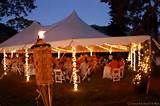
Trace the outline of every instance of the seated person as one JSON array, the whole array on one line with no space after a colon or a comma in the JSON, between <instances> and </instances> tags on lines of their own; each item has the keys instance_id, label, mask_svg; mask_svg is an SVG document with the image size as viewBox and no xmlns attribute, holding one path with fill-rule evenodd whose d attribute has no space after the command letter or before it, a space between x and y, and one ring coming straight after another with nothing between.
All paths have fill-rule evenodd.
<instances>
[{"instance_id":1,"label":"seated person","mask_svg":"<svg viewBox=\"0 0 160 106\"><path fill-rule=\"evenodd\" d=\"M114 56L112 60L109 64L111 68L111 72L114 68L119 68L119 64L117 59L116 59Z\"/></svg>"},{"instance_id":2,"label":"seated person","mask_svg":"<svg viewBox=\"0 0 160 106\"><path fill-rule=\"evenodd\" d=\"M104 67L103 74L103 78L107 78L111 79L112 77L111 72L111 68L109 64L110 63L106 63Z\"/></svg>"},{"instance_id":3,"label":"seated person","mask_svg":"<svg viewBox=\"0 0 160 106\"><path fill-rule=\"evenodd\" d=\"M125 62L123 58L122 57L119 61L118 59L119 68L125 65Z\"/></svg>"}]
</instances>

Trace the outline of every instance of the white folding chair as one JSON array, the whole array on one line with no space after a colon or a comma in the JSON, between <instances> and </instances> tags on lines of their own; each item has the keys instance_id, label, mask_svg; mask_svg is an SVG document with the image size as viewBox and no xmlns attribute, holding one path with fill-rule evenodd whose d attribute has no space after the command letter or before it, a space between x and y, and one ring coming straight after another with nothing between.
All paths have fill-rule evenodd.
<instances>
[{"instance_id":1,"label":"white folding chair","mask_svg":"<svg viewBox=\"0 0 160 106\"><path fill-rule=\"evenodd\" d=\"M112 71L112 76L113 82L118 81L120 81L120 77L121 79L120 74L120 68L113 68Z\"/></svg>"},{"instance_id":2,"label":"white folding chair","mask_svg":"<svg viewBox=\"0 0 160 106\"><path fill-rule=\"evenodd\" d=\"M62 69L54 69L54 71L55 75L54 73L55 79L55 83L61 83L66 80L65 79L65 78L61 70Z\"/></svg>"}]
</instances>

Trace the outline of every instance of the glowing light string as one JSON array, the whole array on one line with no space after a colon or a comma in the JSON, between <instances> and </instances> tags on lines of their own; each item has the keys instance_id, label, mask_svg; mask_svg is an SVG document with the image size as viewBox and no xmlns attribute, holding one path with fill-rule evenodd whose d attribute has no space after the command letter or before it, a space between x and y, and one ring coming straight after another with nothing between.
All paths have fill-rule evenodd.
<instances>
[{"instance_id":1,"label":"glowing light string","mask_svg":"<svg viewBox=\"0 0 160 106\"><path fill-rule=\"evenodd\" d=\"M77 69L76 62L76 48L74 46L72 49L72 57L73 65L72 63L73 67L73 72L72 73L73 77L74 91L77 91L78 89L78 83L77 82L78 78L77 74L77 70L76 67Z\"/></svg>"},{"instance_id":2,"label":"glowing light string","mask_svg":"<svg viewBox=\"0 0 160 106\"><path fill-rule=\"evenodd\" d=\"M105 43L105 45L110 46L110 47L119 49L124 50L128 50L128 47L127 46L117 45L113 45Z\"/></svg>"},{"instance_id":3,"label":"glowing light string","mask_svg":"<svg viewBox=\"0 0 160 106\"><path fill-rule=\"evenodd\" d=\"M141 44L139 42L138 47L138 60L140 63L141 57Z\"/></svg>"},{"instance_id":4,"label":"glowing light string","mask_svg":"<svg viewBox=\"0 0 160 106\"><path fill-rule=\"evenodd\" d=\"M99 47L108 51L109 51L111 50L107 48L100 45L96 45Z\"/></svg>"},{"instance_id":5,"label":"glowing light string","mask_svg":"<svg viewBox=\"0 0 160 106\"><path fill-rule=\"evenodd\" d=\"M90 56L94 55L93 54L93 50L87 46L86 47L90 52Z\"/></svg>"},{"instance_id":6,"label":"glowing light string","mask_svg":"<svg viewBox=\"0 0 160 106\"><path fill-rule=\"evenodd\" d=\"M71 54L72 50L69 50L57 47L58 48L53 48L53 50L58 51L70 52Z\"/></svg>"},{"instance_id":7,"label":"glowing light string","mask_svg":"<svg viewBox=\"0 0 160 106\"><path fill-rule=\"evenodd\" d=\"M17 51L16 50L12 50L11 53L11 58L13 58L13 54Z\"/></svg>"},{"instance_id":8,"label":"glowing light string","mask_svg":"<svg viewBox=\"0 0 160 106\"><path fill-rule=\"evenodd\" d=\"M136 71L136 49L134 47L133 51L134 57L134 63L133 66L134 64L134 69L132 70Z\"/></svg>"},{"instance_id":9,"label":"glowing light string","mask_svg":"<svg viewBox=\"0 0 160 106\"><path fill-rule=\"evenodd\" d=\"M4 71L4 75L7 75L7 70L6 59L7 55L5 49L3 51L3 65Z\"/></svg>"},{"instance_id":10,"label":"glowing light string","mask_svg":"<svg viewBox=\"0 0 160 106\"><path fill-rule=\"evenodd\" d=\"M112 47L110 47L109 52L111 55L112 51Z\"/></svg>"},{"instance_id":11,"label":"glowing light string","mask_svg":"<svg viewBox=\"0 0 160 106\"><path fill-rule=\"evenodd\" d=\"M28 49L26 47L25 52L25 71L26 81L28 82L30 79L29 70L28 59L29 61Z\"/></svg>"},{"instance_id":12,"label":"glowing light string","mask_svg":"<svg viewBox=\"0 0 160 106\"><path fill-rule=\"evenodd\" d=\"M132 51L133 51L131 46L130 59L131 57L131 69L133 66L133 58Z\"/></svg>"},{"instance_id":13,"label":"glowing light string","mask_svg":"<svg viewBox=\"0 0 160 106\"><path fill-rule=\"evenodd\" d=\"M60 51L58 51L58 59L60 59Z\"/></svg>"},{"instance_id":14,"label":"glowing light string","mask_svg":"<svg viewBox=\"0 0 160 106\"><path fill-rule=\"evenodd\" d=\"M52 48L53 51L57 52L57 58L60 59L60 55L61 51L55 48Z\"/></svg>"},{"instance_id":15,"label":"glowing light string","mask_svg":"<svg viewBox=\"0 0 160 106\"><path fill-rule=\"evenodd\" d=\"M148 76L150 71L151 71L151 46L150 42L144 42L142 47L141 44L137 45L138 47L138 57L139 55L138 62L138 66L137 73L134 78L133 81L133 83L137 85L140 84L140 83L142 79L142 77L144 77Z\"/></svg>"}]
</instances>

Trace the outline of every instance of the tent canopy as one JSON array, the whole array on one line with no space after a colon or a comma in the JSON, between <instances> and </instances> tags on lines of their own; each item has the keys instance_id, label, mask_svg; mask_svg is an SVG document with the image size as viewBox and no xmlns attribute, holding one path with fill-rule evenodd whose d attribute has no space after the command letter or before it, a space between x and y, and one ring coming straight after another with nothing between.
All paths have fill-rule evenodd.
<instances>
[{"instance_id":1,"label":"tent canopy","mask_svg":"<svg viewBox=\"0 0 160 106\"><path fill-rule=\"evenodd\" d=\"M71 39L74 38L74 39L81 38L92 38L107 37L107 36L99 32L92 28L84 22L79 18L75 11L73 11L72 14L67 17L63 20L59 22L49 26L42 26L39 24L35 22L30 26L25 29L9 39L1 44L0 47L6 48L21 48L25 46L23 45L30 45L34 44L36 40L38 35L38 31L43 30L47 31L45 35L45 41L50 43L51 42L55 42L61 40Z\"/></svg>"},{"instance_id":2,"label":"tent canopy","mask_svg":"<svg viewBox=\"0 0 160 106\"><path fill-rule=\"evenodd\" d=\"M61 21L56 23L49 26L41 26L39 23L35 22L30 26L25 29L12 37L1 44L0 43L0 48L8 49L9 51L12 50L26 48L30 48L36 41L38 35L38 31L43 30L45 30L46 31L44 41L51 44L52 47L55 48L60 47L65 49L65 48L73 46L81 48L79 51L79 52L91 49L94 51L101 51L100 49L96 49L96 48L100 48L104 50L104 49L101 45L109 44L116 45L127 45L133 43L139 43L143 42L148 39L150 39L150 37L145 35L143 36L135 36L115 37L110 37L101 33L96 30L92 28L79 18L79 17L75 11L73 11L70 15Z\"/></svg>"},{"instance_id":3,"label":"tent canopy","mask_svg":"<svg viewBox=\"0 0 160 106\"><path fill-rule=\"evenodd\" d=\"M22 31L18 33L1 44L0 47L4 47L18 45L22 45L35 42L35 41L37 38L37 31L41 29L41 25L36 22L33 22L33 24Z\"/></svg>"},{"instance_id":4,"label":"tent canopy","mask_svg":"<svg viewBox=\"0 0 160 106\"><path fill-rule=\"evenodd\" d=\"M71 15L66 18L58 23L48 31L45 34L46 38L44 39L48 42L49 40L49 42L62 40L72 39L89 38L94 38L107 37L107 35L105 35L92 28L79 18L79 17L75 11L73 11Z\"/></svg>"}]
</instances>

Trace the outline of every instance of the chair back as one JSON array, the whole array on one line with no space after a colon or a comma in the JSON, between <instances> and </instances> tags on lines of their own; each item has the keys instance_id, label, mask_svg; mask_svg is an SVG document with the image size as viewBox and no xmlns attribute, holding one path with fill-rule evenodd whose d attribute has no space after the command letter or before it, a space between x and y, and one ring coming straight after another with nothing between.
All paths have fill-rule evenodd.
<instances>
[{"instance_id":1,"label":"chair back","mask_svg":"<svg viewBox=\"0 0 160 106\"><path fill-rule=\"evenodd\" d=\"M121 79L120 74L120 68L113 68L112 71L112 76L113 82L118 81L120 81L120 77Z\"/></svg>"},{"instance_id":2,"label":"chair back","mask_svg":"<svg viewBox=\"0 0 160 106\"><path fill-rule=\"evenodd\" d=\"M63 81L64 79L65 81L65 78L63 74L61 69L54 69L54 70L55 83L62 83Z\"/></svg>"}]
</instances>

